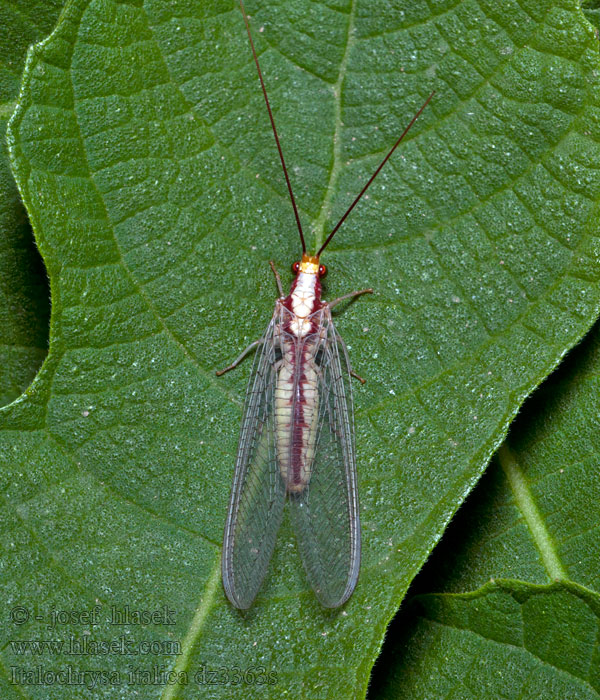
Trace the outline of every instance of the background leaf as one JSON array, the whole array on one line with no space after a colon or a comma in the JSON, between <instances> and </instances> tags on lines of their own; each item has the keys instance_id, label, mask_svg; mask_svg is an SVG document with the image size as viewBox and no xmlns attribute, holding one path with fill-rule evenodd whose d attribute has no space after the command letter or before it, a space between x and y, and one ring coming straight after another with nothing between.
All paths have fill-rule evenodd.
<instances>
[{"instance_id":1,"label":"background leaf","mask_svg":"<svg viewBox=\"0 0 600 700\"><path fill-rule=\"evenodd\" d=\"M600 411L600 328L597 324L584 342L570 353L563 366L549 377L524 406L506 441L464 508L460 511L440 544L438 563L423 570L421 582L428 590L461 592L481 586L491 578L520 579L534 583L547 583L557 578L571 580L600 593L598 562L600 558L600 441L597 428Z\"/></svg>"},{"instance_id":2,"label":"background leaf","mask_svg":"<svg viewBox=\"0 0 600 700\"><path fill-rule=\"evenodd\" d=\"M2 412L2 522L5 600L42 611L102 605L102 617L87 635L97 641L115 636L107 614L110 604L147 609L167 605L175 611L175 625L120 628L131 640L181 641L181 655L167 649L138 661L144 671L161 665L191 674L178 685L144 687L150 697L238 697L240 690L230 682L209 686L192 675L200 669L229 668L264 668L277 674L275 685L246 682L246 696L351 697L362 695L387 622L456 508L482 471L522 400L588 328L597 314L598 51L594 34L574 3L441 3L434 12L424 3L250 3L251 19L302 214L316 245L432 88L439 89L435 100L327 253L329 297L370 283L377 294L348 308L337 318L359 373L368 373L368 385L356 391L358 447L365 561L357 591L343 611L321 610L307 587L287 523L263 594L245 617L226 603L219 580L220 541L248 366L218 381L213 372L264 329L275 299L268 258L286 266L299 255L293 221L239 12L233 3L72 1L53 35L30 54L18 112L11 123L10 146L16 176L52 280L53 306L50 355L30 393ZM6 625L7 639L49 636L44 624L33 618L21 627ZM20 656L9 643L3 653L4 666L36 667L37 658ZM85 689L55 687L56 697L87 697ZM111 666L125 678L131 659L111 657ZM114 681L94 690L99 697L114 697ZM58 635L83 634L81 625L69 624ZM102 667L88 657L78 660L81 670ZM65 668L74 659L59 654L52 666ZM135 683L118 689L130 697L140 689Z\"/></svg>"},{"instance_id":3,"label":"background leaf","mask_svg":"<svg viewBox=\"0 0 600 700\"><path fill-rule=\"evenodd\" d=\"M384 687L372 692L372 697L419 699L458 698L505 698L509 700L564 700L591 700L600 697L600 656L598 652L598 634L600 630L600 601L587 590L567 582L544 587L514 581L486 585L481 591L461 595L419 596L410 606L397 648L398 657Z\"/></svg>"},{"instance_id":4,"label":"background leaf","mask_svg":"<svg viewBox=\"0 0 600 700\"><path fill-rule=\"evenodd\" d=\"M597 2L597 0L582 0L581 5L583 11L585 16L588 20L596 29L600 29L600 3Z\"/></svg>"},{"instance_id":5,"label":"background leaf","mask_svg":"<svg viewBox=\"0 0 600 700\"><path fill-rule=\"evenodd\" d=\"M470 697L561 697L584 698L600 696L600 657L597 646L599 595L598 562L600 558L600 440L597 427L600 410L600 327L597 323L583 343L571 352L562 366L552 374L525 404L504 445L444 535L435 552L414 583L415 603L393 621L373 679L370 698L395 698ZM444 674L434 671L443 664ZM474 593L463 592L483 586Z\"/></svg>"},{"instance_id":6,"label":"background leaf","mask_svg":"<svg viewBox=\"0 0 600 700\"><path fill-rule=\"evenodd\" d=\"M1 144L0 149L0 405L6 404L21 394L33 378L47 352L48 332L50 309L48 283L43 265L34 243L32 232L10 171L4 136L9 115L15 108L26 51L29 45L45 36L55 24L61 4L56 0L33 1L21 2L14 0L0 6L0 123Z\"/></svg>"}]
</instances>

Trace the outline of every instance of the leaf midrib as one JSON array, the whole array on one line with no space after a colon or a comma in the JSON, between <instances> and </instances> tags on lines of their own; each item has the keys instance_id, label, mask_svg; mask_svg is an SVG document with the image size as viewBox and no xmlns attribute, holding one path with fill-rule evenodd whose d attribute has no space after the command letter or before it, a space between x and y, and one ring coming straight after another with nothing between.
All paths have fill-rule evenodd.
<instances>
[{"instance_id":1,"label":"leaf midrib","mask_svg":"<svg viewBox=\"0 0 600 700\"><path fill-rule=\"evenodd\" d=\"M315 251L320 248L325 237L324 227L330 215L331 205L335 192L340 173L342 169L341 142L341 131L343 126L342 117L342 101L341 96L343 84L346 76L350 53L355 43L354 30L356 7L357 0L351 0L351 5L348 17L348 24L345 48L336 82L331 88L333 94L334 112L333 157L333 162L320 211L312 228L315 239Z\"/></svg>"},{"instance_id":2,"label":"leaf midrib","mask_svg":"<svg viewBox=\"0 0 600 700\"><path fill-rule=\"evenodd\" d=\"M161 696L161 700L174 700L183 686L179 680L180 675L188 668L196 641L199 637L205 626L210 611L214 606L219 588L221 569L221 555L219 550L217 560L205 585L204 593L193 617L187 632L181 644L181 652L172 670L178 680L173 684L167 684Z\"/></svg>"},{"instance_id":3,"label":"leaf midrib","mask_svg":"<svg viewBox=\"0 0 600 700\"><path fill-rule=\"evenodd\" d=\"M507 441L499 449L497 453L499 463L507 479L517 507L521 513L534 543L540 554L543 565L550 579L555 580L568 580L568 575L561 561L552 538L545 524L534 497L528 484L523 470L509 446Z\"/></svg>"}]
</instances>

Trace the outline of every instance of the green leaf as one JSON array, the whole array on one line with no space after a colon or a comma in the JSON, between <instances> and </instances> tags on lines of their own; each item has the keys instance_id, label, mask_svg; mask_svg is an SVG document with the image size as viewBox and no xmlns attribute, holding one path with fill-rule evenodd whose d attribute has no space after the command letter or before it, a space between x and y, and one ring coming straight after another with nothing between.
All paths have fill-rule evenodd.
<instances>
[{"instance_id":1,"label":"green leaf","mask_svg":"<svg viewBox=\"0 0 600 700\"><path fill-rule=\"evenodd\" d=\"M48 1L29 0L22 2L17 1L0 6L0 142L0 406L8 403L21 394L32 380L47 352L49 316L50 312L48 284L44 267L33 241L32 232L10 171L4 138L8 117L15 107L27 47L47 34L56 22L61 3L56 0Z\"/></svg>"},{"instance_id":2,"label":"green leaf","mask_svg":"<svg viewBox=\"0 0 600 700\"><path fill-rule=\"evenodd\" d=\"M491 578L514 578L543 584L556 579L569 579L600 593L600 581L597 562L600 555L600 437L596 428L600 407L600 327L598 323L582 344L571 352L562 366L552 374L526 403L519 417L512 426L508 438L477 487L444 536L434 560L423 571L422 590L459 592L479 587Z\"/></svg>"},{"instance_id":3,"label":"green leaf","mask_svg":"<svg viewBox=\"0 0 600 700\"><path fill-rule=\"evenodd\" d=\"M597 0L582 0L581 5L584 14L588 20L596 29L596 30L600 29L600 2ZM598 38L598 32L597 35Z\"/></svg>"},{"instance_id":4,"label":"green leaf","mask_svg":"<svg viewBox=\"0 0 600 700\"><path fill-rule=\"evenodd\" d=\"M159 666L189 673L178 685L143 687L148 697L236 696L231 676L209 689L194 675L203 669L264 667L277 675L275 684L244 683L247 697L362 697L387 624L413 577L496 448L521 402L590 326L599 311L597 213L599 193L598 44L574 2L460 3L383 5L369 2L249 4L257 45L309 242L317 246L433 87L437 96L327 251L327 298L371 284L377 293L348 307L336 317L357 369L369 382L355 391L364 559L359 588L343 611L324 611L308 589L287 522L263 592L245 617L226 603L219 580L220 543L240 420L240 406L249 365L218 380L213 374L265 328L276 294L267 260L286 266L299 256L297 234L239 12L232 2L73 0L50 38L31 52L10 139L14 169L51 278L53 299L50 354L30 392L3 412L1 492L5 599L35 610L90 608L100 600L102 615L88 636L98 641L115 637L107 613L110 605L149 609L165 605L175 611L175 625L123 628L132 640L178 640L182 648L136 659L143 671ZM25 626L5 626L6 639L48 637L45 625L32 617ZM19 655L8 645L3 664L33 670L40 660ZM126 675L131 659L114 656L109 668ZM71 621L51 636L81 635L82 627ZM78 670L100 669L90 656L77 659ZM73 665L73 657L52 657L53 668ZM55 696L73 698L73 688L55 686ZM139 682L118 691L133 698Z\"/></svg>"},{"instance_id":5,"label":"green leaf","mask_svg":"<svg viewBox=\"0 0 600 700\"><path fill-rule=\"evenodd\" d=\"M515 582L486 585L481 591L463 595L449 594L416 597L405 617L405 627L397 647L397 660L384 687L373 689L372 697L411 699L454 698L480 700L502 698L508 700L592 700L600 697L600 603L598 596L570 582L544 586Z\"/></svg>"},{"instance_id":6,"label":"green leaf","mask_svg":"<svg viewBox=\"0 0 600 700\"><path fill-rule=\"evenodd\" d=\"M596 7L590 7L589 9L585 9L584 13L589 22L598 30L600 27L600 8Z\"/></svg>"},{"instance_id":7,"label":"green leaf","mask_svg":"<svg viewBox=\"0 0 600 700\"><path fill-rule=\"evenodd\" d=\"M597 417L600 413L600 323L525 404L496 457L444 535L443 540L415 582L415 592L463 592L484 585L481 590L461 596L444 595L416 597L436 614L407 612L394 619L371 688L371 698L414 698L447 697L450 683L460 695L467 648L474 658L484 658L486 663L469 668L469 690L477 698L521 698L523 674L530 673L528 697L547 697L544 688L556 683L559 698L563 675L555 672L558 667L586 683L574 683L573 698L600 697L600 655L586 635L596 629L600 598L598 563L600 556L600 440L597 429ZM562 601L558 609L531 607L525 622L530 627L526 638L556 654L555 668L546 667L546 660L525 644L515 642L515 624L510 615L502 616L497 600L520 596L523 591L530 591L534 598ZM468 609L471 622L455 624L458 616ZM433 670L441 664L446 668L443 678ZM485 582L504 578L497 588ZM487 637L479 640L465 630ZM494 677L501 686L487 685ZM525 646L526 655L512 646ZM542 586L555 579L560 585ZM493 630L493 635L481 632L482 628ZM430 671L425 675L419 673L424 667Z\"/></svg>"}]
</instances>

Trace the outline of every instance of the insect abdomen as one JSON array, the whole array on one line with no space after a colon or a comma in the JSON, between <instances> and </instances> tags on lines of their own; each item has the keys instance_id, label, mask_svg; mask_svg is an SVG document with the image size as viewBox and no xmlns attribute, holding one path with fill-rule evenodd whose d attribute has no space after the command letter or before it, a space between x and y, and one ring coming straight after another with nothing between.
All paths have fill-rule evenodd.
<instances>
[{"instance_id":1,"label":"insect abdomen","mask_svg":"<svg viewBox=\"0 0 600 700\"><path fill-rule=\"evenodd\" d=\"M295 346L292 342L291 347L287 350L277 376L277 385L275 393L275 412L277 457L281 474L288 492L301 493L309 482L314 457L319 410L318 379L316 370L312 361L312 355L307 344L302 351L296 352Z\"/></svg>"}]
</instances>

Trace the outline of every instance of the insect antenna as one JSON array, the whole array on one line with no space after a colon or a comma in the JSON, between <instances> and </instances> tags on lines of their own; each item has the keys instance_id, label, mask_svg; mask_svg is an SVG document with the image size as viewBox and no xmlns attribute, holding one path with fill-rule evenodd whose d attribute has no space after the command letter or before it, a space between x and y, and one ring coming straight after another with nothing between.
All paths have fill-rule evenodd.
<instances>
[{"instance_id":1,"label":"insect antenna","mask_svg":"<svg viewBox=\"0 0 600 700\"><path fill-rule=\"evenodd\" d=\"M254 60L256 66L264 97L275 140L292 204L302 246L302 252L306 253L306 246L302 228L300 218L291 185L286 166L282 149L280 143L268 97L262 73L252 37L248 17L244 8L243 0L239 0L240 7L242 12L250 44Z\"/></svg>"},{"instance_id":2,"label":"insect antenna","mask_svg":"<svg viewBox=\"0 0 600 700\"><path fill-rule=\"evenodd\" d=\"M329 243L337 231L361 198L398 146L427 106L436 92L434 90L416 113L393 146L357 196L328 236L318 252L317 256L318 258Z\"/></svg>"}]
</instances>

